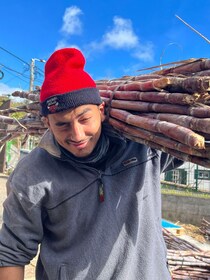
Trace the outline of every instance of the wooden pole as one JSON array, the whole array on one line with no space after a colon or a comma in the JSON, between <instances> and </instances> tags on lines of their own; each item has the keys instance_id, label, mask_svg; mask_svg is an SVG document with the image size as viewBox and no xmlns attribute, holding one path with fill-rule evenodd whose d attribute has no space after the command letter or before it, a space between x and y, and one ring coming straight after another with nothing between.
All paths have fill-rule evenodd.
<instances>
[{"instance_id":1,"label":"wooden pole","mask_svg":"<svg viewBox=\"0 0 210 280\"><path fill-rule=\"evenodd\" d=\"M4 145L0 151L0 173L4 173L6 165L6 145ZM10 108L11 104L11 100L8 100L4 102L0 107L1 110ZM3 129L7 129L7 124L0 123L0 128ZM0 139L3 136L0 132Z\"/></svg>"}]
</instances>

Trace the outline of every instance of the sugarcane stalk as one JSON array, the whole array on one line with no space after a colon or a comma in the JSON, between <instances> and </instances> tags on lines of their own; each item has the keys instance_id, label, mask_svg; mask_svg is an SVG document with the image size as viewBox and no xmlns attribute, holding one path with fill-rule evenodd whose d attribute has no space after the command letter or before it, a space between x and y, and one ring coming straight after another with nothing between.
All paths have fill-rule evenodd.
<instances>
[{"instance_id":1,"label":"sugarcane stalk","mask_svg":"<svg viewBox=\"0 0 210 280\"><path fill-rule=\"evenodd\" d=\"M210 69L206 70L202 70L191 74L194 76L204 76L209 77L210 75Z\"/></svg>"},{"instance_id":2,"label":"sugarcane stalk","mask_svg":"<svg viewBox=\"0 0 210 280\"><path fill-rule=\"evenodd\" d=\"M203 58L192 61L189 61L180 65L173 67L161 70L155 71L154 74L161 75L166 75L170 73L182 74L186 74L198 72L210 69L210 59L201 59Z\"/></svg>"},{"instance_id":3,"label":"sugarcane stalk","mask_svg":"<svg viewBox=\"0 0 210 280\"><path fill-rule=\"evenodd\" d=\"M126 83L121 82L123 83L117 85L113 85L109 86L104 84L97 84L98 89L101 90L105 89L106 90L108 89L114 91L114 90L131 91L144 91L161 90L165 88L169 85L169 79L166 77L160 77L162 78L149 80L143 81L137 81Z\"/></svg>"},{"instance_id":4,"label":"sugarcane stalk","mask_svg":"<svg viewBox=\"0 0 210 280\"><path fill-rule=\"evenodd\" d=\"M201 224L200 228L199 229L200 232L205 235L205 237L209 238L210 236L210 222L203 218Z\"/></svg>"},{"instance_id":5,"label":"sugarcane stalk","mask_svg":"<svg viewBox=\"0 0 210 280\"><path fill-rule=\"evenodd\" d=\"M167 113L171 113L184 115L188 115L201 118L209 118L210 116L210 107L205 105L194 107L188 106L184 106L171 104L167 104L144 102L131 101L117 100L112 100L111 103L111 107L114 108L122 109L141 112L148 113L148 112Z\"/></svg>"},{"instance_id":6,"label":"sugarcane stalk","mask_svg":"<svg viewBox=\"0 0 210 280\"><path fill-rule=\"evenodd\" d=\"M187 251L201 252L201 249L198 247L185 240L182 239L176 236L168 230L164 228L162 228L163 236L166 243L167 248L168 250L172 250Z\"/></svg>"},{"instance_id":7,"label":"sugarcane stalk","mask_svg":"<svg viewBox=\"0 0 210 280\"><path fill-rule=\"evenodd\" d=\"M25 134L43 134L46 130L46 128L36 128L30 127L24 128L20 126L13 129L0 129L0 133L5 134L6 134L6 135L11 133L12 134L18 133Z\"/></svg>"},{"instance_id":8,"label":"sugarcane stalk","mask_svg":"<svg viewBox=\"0 0 210 280\"><path fill-rule=\"evenodd\" d=\"M179 142L190 146L196 149L204 149L205 145L205 140L203 137L189 129L184 127L179 126L175 124L167 122L140 116L141 115L134 115L124 110L112 109L110 111L110 116L111 116L128 124L141 128L151 131L160 133L178 141Z\"/></svg>"},{"instance_id":9,"label":"sugarcane stalk","mask_svg":"<svg viewBox=\"0 0 210 280\"><path fill-rule=\"evenodd\" d=\"M24 146L26 143L29 137L29 134L25 134L25 135L21 142L21 146Z\"/></svg>"},{"instance_id":10,"label":"sugarcane stalk","mask_svg":"<svg viewBox=\"0 0 210 280\"><path fill-rule=\"evenodd\" d=\"M99 90L106 90L108 89L114 91L118 90L123 91L150 91L155 90L160 91L164 89L168 89L171 92L182 92L193 93L197 92L202 93L210 90L209 77L198 77L195 76L191 77L184 78L176 77L162 77L158 79L155 79L143 81L134 81L127 83L121 83L123 84L109 86L104 84L98 84L97 86Z\"/></svg>"},{"instance_id":11,"label":"sugarcane stalk","mask_svg":"<svg viewBox=\"0 0 210 280\"><path fill-rule=\"evenodd\" d=\"M100 96L103 97L116 99L123 100L127 100L131 101L134 100L147 101L151 101L151 99L153 103L170 103L175 104L186 105L194 104L198 98L198 96L189 95L189 94L180 93L176 93L170 94L172 93L161 91L163 92L150 92L130 91L119 91L103 90L99 90Z\"/></svg>"},{"instance_id":12,"label":"sugarcane stalk","mask_svg":"<svg viewBox=\"0 0 210 280\"><path fill-rule=\"evenodd\" d=\"M196 265L201 267L205 267L207 265L205 264L204 263L200 261L201 262L191 259L185 260L184 258L178 257L168 257L168 264L170 265L174 265L178 266L176 265L189 266L196 266Z\"/></svg>"},{"instance_id":13,"label":"sugarcane stalk","mask_svg":"<svg viewBox=\"0 0 210 280\"><path fill-rule=\"evenodd\" d=\"M172 92L181 91L191 93L199 92L200 93L204 93L210 90L210 86L209 77L201 77L191 76L193 77L182 78L174 77L170 77L170 79L168 89Z\"/></svg>"},{"instance_id":14,"label":"sugarcane stalk","mask_svg":"<svg viewBox=\"0 0 210 280\"><path fill-rule=\"evenodd\" d=\"M144 114L141 116L146 116L149 118L154 118L158 120L165 121L180 125L190 129L192 129L195 131L201 131L205 133L210 133L210 118L198 118L190 116L174 114L166 114L162 113L154 114L156 113L151 113L149 114Z\"/></svg>"},{"instance_id":15,"label":"sugarcane stalk","mask_svg":"<svg viewBox=\"0 0 210 280\"><path fill-rule=\"evenodd\" d=\"M131 82L132 81L142 81L158 79L162 78L162 75L155 74L151 73L147 74L145 74L134 76L124 76L120 78L109 80L97 80L95 81L97 86L104 85L111 86L116 85L114 86L118 85Z\"/></svg>"},{"instance_id":16,"label":"sugarcane stalk","mask_svg":"<svg viewBox=\"0 0 210 280\"><path fill-rule=\"evenodd\" d=\"M126 133L133 136L133 140L135 137L154 142L162 146L182 152L186 154L193 155L198 157L202 157L210 158L210 151L206 151L205 149L201 149L197 150L192 148L187 145L183 144L179 142L164 136L165 135L154 133L152 132L138 127L134 127L130 125L110 117L109 119L109 123L116 129L122 133Z\"/></svg>"},{"instance_id":17,"label":"sugarcane stalk","mask_svg":"<svg viewBox=\"0 0 210 280\"><path fill-rule=\"evenodd\" d=\"M40 103L36 101L37 102L32 102L18 107L16 108L22 109L35 110L40 111Z\"/></svg>"},{"instance_id":18,"label":"sugarcane stalk","mask_svg":"<svg viewBox=\"0 0 210 280\"><path fill-rule=\"evenodd\" d=\"M210 227L210 222L203 218L202 221L203 222Z\"/></svg>"},{"instance_id":19,"label":"sugarcane stalk","mask_svg":"<svg viewBox=\"0 0 210 280\"><path fill-rule=\"evenodd\" d=\"M15 119L11 117L4 116L0 116L0 123L2 123L12 125L17 125L18 121Z\"/></svg>"},{"instance_id":20,"label":"sugarcane stalk","mask_svg":"<svg viewBox=\"0 0 210 280\"><path fill-rule=\"evenodd\" d=\"M7 116L8 115L13 114L11 113L16 113L21 112L28 113L36 115L37 115L40 113L36 110L30 109L24 108L26 109L22 108L9 108L11 109L0 110L0 114L3 115Z\"/></svg>"},{"instance_id":21,"label":"sugarcane stalk","mask_svg":"<svg viewBox=\"0 0 210 280\"><path fill-rule=\"evenodd\" d=\"M210 168L210 162L209 158L201 158L193 155L189 155L184 153L179 153L181 152L171 149L166 148L162 150L165 150L163 151L175 157L187 162L191 162L202 166L208 168Z\"/></svg>"},{"instance_id":22,"label":"sugarcane stalk","mask_svg":"<svg viewBox=\"0 0 210 280\"><path fill-rule=\"evenodd\" d=\"M22 134L17 132L13 134L11 133L10 133L4 137L0 139L0 147L2 147L6 142L16 138L20 136Z\"/></svg>"},{"instance_id":23,"label":"sugarcane stalk","mask_svg":"<svg viewBox=\"0 0 210 280\"><path fill-rule=\"evenodd\" d=\"M182 153L173 149L168 148L158 144L152 141L149 141L141 138L135 137L126 133L123 133L124 136L132 141L148 146L151 148L156 149L169 154L185 162L191 162L202 166L208 168L210 168L210 160L207 158L200 158L196 156L186 154L182 152Z\"/></svg>"},{"instance_id":24,"label":"sugarcane stalk","mask_svg":"<svg viewBox=\"0 0 210 280\"><path fill-rule=\"evenodd\" d=\"M195 99L196 100L195 105L200 104L198 103L203 104L204 104L208 105L210 102L210 96L209 92L207 92L202 94L198 93L194 93L193 96Z\"/></svg>"},{"instance_id":25,"label":"sugarcane stalk","mask_svg":"<svg viewBox=\"0 0 210 280\"><path fill-rule=\"evenodd\" d=\"M25 98L32 101L39 101L39 91L36 92L38 93L31 93L23 91L16 91L12 93L12 96L16 97Z\"/></svg>"},{"instance_id":26,"label":"sugarcane stalk","mask_svg":"<svg viewBox=\"0 0 210 280\"><path fill-rule=\"evenodd\" d=\"M5 116L0 116L0 123L2 123L10 125L18 125L29 126L34 127L34 126L42 127L46 126L44 124L41 120L42 119L36 119L26 118L17 120L17 119Z\"/></svg>"}]
</instances>

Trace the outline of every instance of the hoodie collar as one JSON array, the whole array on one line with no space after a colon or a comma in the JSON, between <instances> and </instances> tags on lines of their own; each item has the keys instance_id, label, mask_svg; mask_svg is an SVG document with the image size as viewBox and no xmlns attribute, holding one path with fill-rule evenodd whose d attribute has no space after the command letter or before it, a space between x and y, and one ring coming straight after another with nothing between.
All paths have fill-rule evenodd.
<instances>
[{"instance_id":1,"label":"hoodie collar","mask_svg":"<svg viewBox=\"0 0 210 280\"><path fill-rule=\"evenodd\" d=\"M53 135L49 129L44 133L44 134L41 139L39 145L38 143L38 147L39 147L45 150L50 154L53 156L58 157L56 158L61 158L61 152L59 147Z\"/></svg>"}]
</instances>

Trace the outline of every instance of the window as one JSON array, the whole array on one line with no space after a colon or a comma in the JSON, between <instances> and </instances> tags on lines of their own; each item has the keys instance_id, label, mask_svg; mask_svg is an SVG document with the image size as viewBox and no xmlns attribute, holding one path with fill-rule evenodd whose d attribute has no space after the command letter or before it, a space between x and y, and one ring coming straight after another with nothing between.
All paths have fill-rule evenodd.
<instances>
[{"instance_id":1,"label":"window","mask_svg":"<svg viewBox=\"0 0 210 280\"><path fill-rule=\"evenodd\" d=\"M183 169L176 169L169 171L165 173L165 180L168 181L173 182L179 184L186 184L187 182L187 171L186 171Z\"/></svg>"},{"instance_id":2,"label":"window","mask_svg":"<svg viewBox=\"0 0 210 280\"><path fill-rule=\"evenodd\" d=\"M210 170L195 170L195 179L197 179L210 180Z\"/></svg>"}]
</instances>

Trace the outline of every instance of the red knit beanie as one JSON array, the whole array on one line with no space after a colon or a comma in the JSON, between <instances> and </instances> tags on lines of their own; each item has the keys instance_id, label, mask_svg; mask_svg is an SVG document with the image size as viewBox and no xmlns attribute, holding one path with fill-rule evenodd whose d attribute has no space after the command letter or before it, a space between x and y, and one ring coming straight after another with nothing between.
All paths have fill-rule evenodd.
<instances>
[{"instance_id":1,"label":"red knit beanie","mask_svg":"<svg viewBox=\"0 0 210 280\"><path fill-rule=\"evenodd\" d=\"M84 71L85 59L82 53L78 50L74 48L65 48L56 51L52 54L46 63L45 68L45 78L40 92L41 114L44 116L77 107L81 105L88 104L94 104L99 105L102 101L98 90L94 81L87 72Z\"/></svg>"}]
</instances>

